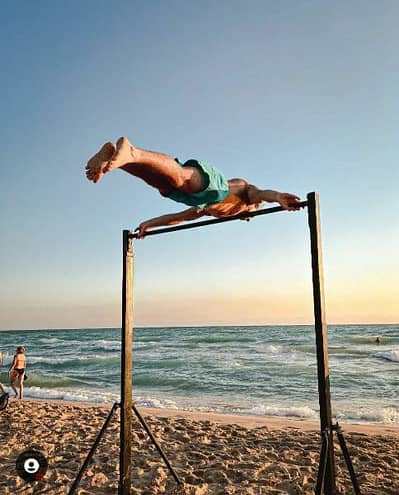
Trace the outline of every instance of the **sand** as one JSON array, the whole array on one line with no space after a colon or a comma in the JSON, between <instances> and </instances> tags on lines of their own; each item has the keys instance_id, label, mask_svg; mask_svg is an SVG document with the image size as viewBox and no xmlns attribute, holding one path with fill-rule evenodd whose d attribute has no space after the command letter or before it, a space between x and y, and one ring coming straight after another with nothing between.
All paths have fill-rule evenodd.
<instances>
[{"instance_id":1,"label":"sand","mask_svg":"<svg viewBox=\"0 0 399 495\"><path fill-rule=\"evenodd\" d=\"M275 418L149 409L140 410L175 470L184 484L179 488L134 415L132 455L132 494L243 495L280 494L313 494L319 462L320 437L318 423ZM70 486L112 406L96 405L52 401L10 400L9 408L0 413L1 450L0 455L0 494L14 494L67 494ZM358 425L341 425L363 494L399 494L399 427ZM119 453L119 410L111 423L76 493L83 495L117 494ZM39 450L48 458L49 468L43 480L27 483L16 474L15 462L18 454L29 448ZM353 493L349 476L337 443L336 447L337 483L338 493L347 494Z\"/></svg>"}]
</instances>

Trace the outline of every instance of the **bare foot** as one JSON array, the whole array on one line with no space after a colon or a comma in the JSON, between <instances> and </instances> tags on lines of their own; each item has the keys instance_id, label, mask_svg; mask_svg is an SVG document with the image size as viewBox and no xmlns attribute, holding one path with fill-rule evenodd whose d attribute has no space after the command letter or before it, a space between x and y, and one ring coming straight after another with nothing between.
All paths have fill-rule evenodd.
<instances>
[{"instance_id":1,"label":"bare foot","mask_svg":"<svg viewBox=\"0 0 399 495\"><path fill-rule=\"evenodd\" d=\"M104 173L109 172L117 168L119 168L130 163L134 163L135 161L134 154L135 150L134 146L130 143L128 139L124 137L118 139L116 146L116 150L112 157L104 168Z\"/></svg>"},{"instance_id":2,"label":"bare foot","mask_svg":"<svg viewBox=\"0 0 399 495\"><path fill-rule=\"evenodd\" d=\"M86 173L87 179L96 183L100 181L103 176L105 172L104 168L109 161L112 157L115 152L115 145L110 142L106 142L99 151L91 158L89 160L86 167Z\"/></svg>"}]
</instances>

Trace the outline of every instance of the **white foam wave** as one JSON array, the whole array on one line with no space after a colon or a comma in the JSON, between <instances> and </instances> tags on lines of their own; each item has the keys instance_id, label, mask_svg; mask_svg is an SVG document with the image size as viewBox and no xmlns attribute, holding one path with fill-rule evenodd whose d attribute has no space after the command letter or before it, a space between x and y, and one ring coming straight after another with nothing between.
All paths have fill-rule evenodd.
<instances>
[{"instance_id":1,"label":"white foam wave","mask_svg":"<svg viewBox=\"0 0 399 495\"><path fill-rule=\"evenodd\" d=\"M264 351L268 353L274 354L281 353L282 349L282 347L281 345L269 344L264 347Z\"/></svg>"},{"instance_id":2,"label":"white foam wave","mask_svg":"<svg viewBox=\"0 0 399 495\"><path fill-rule=\"evenodd\" d=\"M342 411L336 415L337 419L342 420L349 422L357 422L371 424L369 423L386 424L399 424L399 407L393 406L389 406L385 407L377 407L374 409L370 407L365 408L361 408L358 410L348 410Z\"/></svg>"},{"instance_id":3,"label":"white foam wave","mask_svg":"<svg viewBox=\"0 0 399 495\"><path fill-rule=\"evenodd\" d=\"M274 362L281 362L293 364L307 364L313 362L314 356L310 354L294 350L289 346L282 345L276 344L269 344L264 346L257 351L257 355L262 357L264 359Z\"/></svg>"},{"instance_id":4,"label":"white foam wave","mask_svg":"<svg viewBox=\"0 0 399 495\"><path fill-rule=\"evenodd\" d=\"M92 360L107 360L111 359L120 358L120 353L111 353L103 355L97 354L96 354L85 356L78 356L73 359L75 359L83 361Z\"/></svg>"},{"instance_id":5,"label":"white foam wave","mask_svg":"<svg viewBox=\"0 0 399 495\"><path fill-rule=\"evenodd\" d=\"M56 364L64 363L65 362L71 360L71 358L69 357L57 357L37 356L33 356L29 355L28 358L28 365L31 364L43 363Z\"/></svg>"},{"instance_id":6,"label":"white foam wave","mask_svg":"<svg viewBox=\"0 0 399 495\"><path fill-rule=\"evenodd\" d=\"M391 361L395 362L399 362L399 350L387 350L385 351L377 352L372 355L375 357L380 358Z\"/></svg>"},{"instance_id":7,"label":"white foam wave","mask_svg":"<svg viewBox=\"0 0 399 495\"><path fill-rule=\"evenodd\" d=\"M242 414L257 415L267 416L290 417L308 419L317 419L318 415L317 411L308 406L282 406L260 405L261 406L256 406L250 409L246 409L238 411ZM237 410L232 412L238 412Z\"/></svg>"},{"instance_id":8,"label":"white foam wave","mask_svg":"<svg viewBox=\"0 0 399 495\"><path fill-rule=\"evenodd\" d=\"M319 421L319 412L316 405L300 404L289 406L283 404L269 405L264 404L246 408L238 408L234 406L215 404L207 406L203 404L193 404L185 399L157 398L142 396L137 396L135 402L141 407L150 408L197 411L212 411L230 414L243 414L259 416L270 416L314 420ZM394 405L380 408L379 404L358 406L346 404L335 404L334 415L338 420L350 423L385 424L399 424L399 406ZM119 401L119 390L117 386L114 390L98 390L83 388L65 389L61 387L53 389L31 386L33 387L25 387L25 397L32 398L71 401L81 401L97 403L102 403Z\"/></svg>"},{"instance_id":9,"label":"white foam wave","mask_svg":"<svg viewBox=\"0 0 399 495\"><path fill-rule=\"evenodd\" d=\"M172 400L166 399L143 398L137 397L135 403L140 406L143 407L151 408L168 409L179 409L179 407L176 402Z\"/></svg>"},{"instance_id":10,"label":"white foam wave","mask_svg":"<svg viewBox=\"0 0 399 495\"><path fill-rule=\"evenodd\" d=\"M74 388L73 391L61 388L57 389L51 389L39 387L25 387L24 394L26 398L30 398L58 400L99 403L120 401L120 397L119 393L115 392L84 389ZM181 409L174 400L164 399L144 398L136 396L135 404L141 407L165 409Z\"/></svg>"},{"instance_id":11,"label":"white foam wave","mask_svg":"<svg viewBox=\"0 0 399 495\"><path fill-rule=\"evenodd\" d=\"M64 342L65 341L61 339L56 337L42 337L44 338L40 338L39 341L40 343L49 344L56 344L62 342Z\"/></svg>"},{"instance_id":12,"label":"white foam wave","mask_svg":"<svg viewBox=\"0 0 399 495\"><path fill-rule=\"evenodd\" d=\"M84 361L105 360L112 359L121 357L119 353L111 353L109 354L101 354L103 355L97 354L87 355L81 356L73 355L62 357L35 356L29 356L29 360L28 363L34 364L38 363L49 364L58 364L65 363L71 361Z\"/></svg>"},{"instance_id":13,"label":"white foam wave","mask_svg":"<svg viewBox=\"0 0 399 495\"><path fill-rule=\"evenodd\" d=\"M109 350L120 350L121 348L121 342L113 340L108 340L100 339L102 340L97 340L92 342L91 345L97 348Z\"/></svg>"},{"instance_id":14,"label":"white foam wave","mask_svg":"<svg viewBox=\"0 0 399 495\"><path fill-rule=\"evenodd\" d=\"M50 389L38 387L25 387L24 392L24 396L28 398L48 399L57 400L74 401L97 402L99 403L108 402L119 400L119 396L117 393L109 392L102 392L84 389L74 389L73 391L61 389Z\"/></svg>"}]
</instances>

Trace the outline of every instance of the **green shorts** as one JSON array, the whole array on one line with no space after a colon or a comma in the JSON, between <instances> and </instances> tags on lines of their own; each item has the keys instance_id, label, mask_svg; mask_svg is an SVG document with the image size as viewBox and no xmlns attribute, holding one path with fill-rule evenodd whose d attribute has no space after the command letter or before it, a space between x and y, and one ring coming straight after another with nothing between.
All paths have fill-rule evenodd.
<instances>
[{"instance_id":1,"label":"green shorts","mask_svg":"<svg viewBox=\"0 0 399 495\"><path fill-rule=\"evenodd\" d=\"M180 190L174 189L167 196L168 198L178 202L183 203L189 206L195 206L199 208L203 208L223 201L228 194L229 190L228 182L224 175L217 169L207 162L194 160L188 160L183 164L176 158L175 160L182 166L196 167L201 173L204 179L206 186L204 190L196 193L186 193Z\"/></svg>"}]
</instances>

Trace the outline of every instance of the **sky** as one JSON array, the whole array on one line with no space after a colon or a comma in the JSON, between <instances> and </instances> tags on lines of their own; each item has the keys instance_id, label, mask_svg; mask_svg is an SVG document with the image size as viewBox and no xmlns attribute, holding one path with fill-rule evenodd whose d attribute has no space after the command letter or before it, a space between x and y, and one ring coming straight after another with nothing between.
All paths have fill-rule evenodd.
<instances>
[{"instance_id":1,"label":"sky","mask_svg":"<svg viewBox=\"0 0 399 495\"><path fill-rule=\"evenodd\" d=\"M121 319L122 229L133 229L145 219L186 208L163 197L141 181L118 169L94 186L84 176L85 164L104 142L126 135L135 145L181 158L204 159L221 169L228 178L241 177L262 188L297 193L303 200L311 190L320 195L327 322L332 323L399 323L398 200L399 67L398 46L399 3L395 0L351 0L330 2L322 0L229 0L190 2L184 0L107 2L101 0L41 1L2 2L3 23L0 38L0 90L2 123L0 135L0 329L120 327ZM135 243L134 280L134 324L138 326L205 325L311 324L313 320L309 233L306 211L282 213L149 238Z\"/></svg>"}]
</instances>

